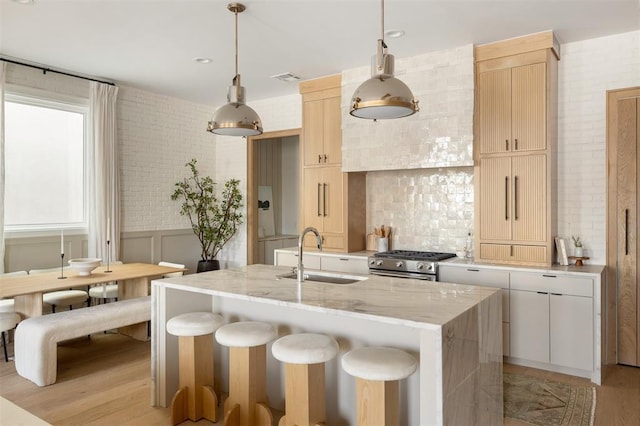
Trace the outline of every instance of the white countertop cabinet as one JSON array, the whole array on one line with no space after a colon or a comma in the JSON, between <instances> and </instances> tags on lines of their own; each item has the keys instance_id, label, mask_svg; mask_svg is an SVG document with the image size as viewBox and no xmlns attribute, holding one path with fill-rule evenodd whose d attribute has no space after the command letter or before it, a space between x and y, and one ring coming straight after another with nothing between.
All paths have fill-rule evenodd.
<instances>
[{"instance_id":1,"label":"white countertop cabinet","mask_svg":"<svg viewBox=\"0 0 640 426\"><path fill-rule=\"evenodd\" d=\"M310 252L305 250L303 254L303 262L305 269L313 269L347 273L368 274L367 252L360 252L347 254L339 253ZM286 266L293 267L298 265L298 255L297 248L286 248L279 250L275 250L274 261L274 265L279 266Z\"/></svg>"},{"instance_id":2,"label":"white countertop cabinet","mask_svg":"<svg viewBox=\"0 0 640 426\"><path fill-rule=\"evenodd\" d=\"M604 334L606 330L604 323L604 305L602 297L604 285L604 267L600 265L535 267L508 266L470 262L460 258L439 264L439 281L501 288L503 293L503 352L507 361L517 364L589 378L596 384L601 384Z\"/></svg>"}]
</instances>

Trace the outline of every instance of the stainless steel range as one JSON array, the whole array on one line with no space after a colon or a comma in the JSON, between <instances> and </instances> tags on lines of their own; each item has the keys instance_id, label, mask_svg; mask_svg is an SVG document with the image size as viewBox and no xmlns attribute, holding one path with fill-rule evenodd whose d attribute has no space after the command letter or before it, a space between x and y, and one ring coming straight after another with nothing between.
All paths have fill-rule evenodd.
<instances>
[{"instance_id":1,"label":"stainless steel range","mask_svg":"<svg viewBox=\"0 0 640 426\"><path fill-rule=\"evenodd\" d=\"M375 255L368 257L369 274L397 277L412 278L433 281L438 281L438 261L450 258L457 256L452 253L428 252L404 250L394 250L390 251L377 253Z\"/></svg>"}]
</instances>

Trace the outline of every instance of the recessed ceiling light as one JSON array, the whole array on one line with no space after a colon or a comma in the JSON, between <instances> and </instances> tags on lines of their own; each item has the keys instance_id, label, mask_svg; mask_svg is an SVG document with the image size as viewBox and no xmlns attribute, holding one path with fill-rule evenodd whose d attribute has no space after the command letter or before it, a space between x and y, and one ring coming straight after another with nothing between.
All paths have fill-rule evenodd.
<instances>
[{"instance_id":1,"label":"recessed ceiling light","mask_svg":"<svg viewBox=\"0 0 640 426\"><path fill-rule=\"evenodd\" d=\"M212 62L212 60L211 58L201 57L197 57L193 59L195 61L202 64L207 64Z\"/></svg>"},{"instance_id":2,"label":"recessed ceiling light","mask_svg":"<svg viewBox=\"0 0 640 426\"><path fill-rule=\"evenodd\" d=\"M35 0L12 0L15 2L20 4L27 5L34 4L35 2Z\"/></svg>"},{"instance_id":3,"label":"recessed ceiling light","mask_svg":"<svg viewBox=\"0 0 640 426\"><path fill-rule=\"evenodd\" d=\"M301 80L301 77L289 72L284 72L286 73L283 73L271 76L271 78L279 79L279 80L287 82L293 82Z\"/></svg>"},{"instance_id":4,"label":"recessed ceiling light","mask_svg":"<svg viewBox=\"0 0 640 426\"><path fill-rule=\"evenodd\" d=\"M384 32L384 35L389 38L399 38L405 35L405 30L393 29L392 30L388 30Z\"/></svg>"}]
</instances>

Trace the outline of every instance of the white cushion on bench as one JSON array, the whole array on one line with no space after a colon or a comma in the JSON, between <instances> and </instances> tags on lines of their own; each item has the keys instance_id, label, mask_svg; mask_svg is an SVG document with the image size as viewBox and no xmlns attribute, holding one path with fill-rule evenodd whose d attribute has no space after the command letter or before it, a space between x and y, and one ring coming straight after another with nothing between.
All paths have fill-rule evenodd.
<instances>
[{"instance_id":1,"label":"white cushion on bench","mask_svg":"<svg viewBox=\"0 0 640 426\"><path fill-rule=\"evenodd\" d=\"M107 330L148 321L151 315L151 295L137 298L116 302L25 319L16 327L14 348L15 356L15 365L17 373L40 386L45 386L55 383L57 370L57 343L63 341Z\"/></svg>"}]
</instances>

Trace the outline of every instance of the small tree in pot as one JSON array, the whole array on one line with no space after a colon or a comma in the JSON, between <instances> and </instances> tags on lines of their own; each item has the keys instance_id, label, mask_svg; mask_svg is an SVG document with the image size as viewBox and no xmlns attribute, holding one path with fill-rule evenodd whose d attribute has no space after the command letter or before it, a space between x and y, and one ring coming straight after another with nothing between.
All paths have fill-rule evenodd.
<instances>
[{"instance_id":1,"label":"small tree in pot","mask_svg":"<svg viewBox=\"0 0 640 426\"><path fill-rule=\"evenodd\" d=\"M218 253L223 247L236 233L238 225L242 224L243 216L241 210L243 197L239 189L239 180L231 179L226 181L221 195L218 199L215 193L215 183L211 177L207 176L201 177L197 168L197 160L193 159L185 165L190 169L191 175L176 183L171 199L182 201L180 214L188 217L194 233L197 237L201 246L201 259L198 263L198 272L219 269Z\"/></svg>"}]
</instances>

